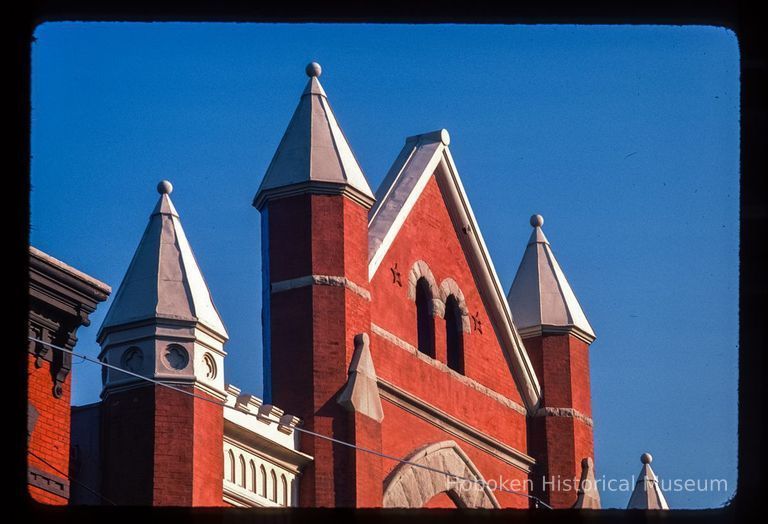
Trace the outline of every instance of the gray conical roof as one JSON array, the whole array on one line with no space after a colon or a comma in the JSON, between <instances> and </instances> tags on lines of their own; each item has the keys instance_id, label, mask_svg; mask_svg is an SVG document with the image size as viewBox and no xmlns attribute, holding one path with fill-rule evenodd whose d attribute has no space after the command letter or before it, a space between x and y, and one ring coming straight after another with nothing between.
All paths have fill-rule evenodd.
<instances>
[{"instance_id":1,"label":"gray conical roof","mask_svg":"<svg viewBox=\"0 0 768 524\"><path fill-rule=\"evenodd\" d=\"M658 480L650 465L652 461L652 456L648 453L644 453L641 458L643 465L634 489L630 498L627 509L669 509Z\"/></svg>"},{"instance_id":2,"label":"gray conical roof","mask_svg":"<svg viewBox=\"0 0 768 524\"><path fill-rule=\"evenodd\" d=\"M139 321L156 318L176 319L199 322L223 338L229 338L224 325L213 303L211 295L184 232L177 212L169 196L172 186L167 182L161 182L157 189L161 194L128 269L99 331L99 341L108 329Z\"/></svg>"},{"instance_id":3,"label":"gray conical roof","mask_svg":"<svg viewBox=\"0 0 768 524\"><path fill-rule=\"evenodd\" d=\"M553 253L550 245L541 228L544 219L539 215L534 215L531 219L531 223L534 227L521 263L507 297L515 325L523 336L528 332L532 333L538 330L563 331L571 331L588 342L595 340L595 334Z\"/></svg>"},{"instance_id":4,"label":"gray conical roof","mask_svg":"<svg viewBox=\"0 0 768 524\"><path fill-rule=\"evenodd\" d=\"M360 167L332 111L325 92L318 79L320 67L314 63L306 68L310 78L286 131L270 164L254 200L254 205L259 209L269 197L286 196L301 192L340 192L348 195L369 207L374 203L374 196Z\"/></svg>"}]
</instances>

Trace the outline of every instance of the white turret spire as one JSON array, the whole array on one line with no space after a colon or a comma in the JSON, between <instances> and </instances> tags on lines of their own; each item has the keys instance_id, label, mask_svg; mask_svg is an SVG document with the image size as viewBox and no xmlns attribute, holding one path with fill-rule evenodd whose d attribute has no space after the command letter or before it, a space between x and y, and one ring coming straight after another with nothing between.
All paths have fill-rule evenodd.
<instances>
[{"instance_id":1,"label":"white turret spire","mask_svg":"<svg viewBox=\"0 0 768 524\"><path fill-rule=\"evenodd\" d=\"M152 213L142 238L110 308L100 329L99 339L107 329L132 322L154 318L180 319L199 322L226 340L228 336L182 227L178 214L170 198L173 187L169 181L164 180L157 186L160 197Z\"/></svg>"},{"instance_id":2,"label":"white turret spire","mask_svg":"<svg viewBox=\"0 0 768 524\"><path fill-rule=\"evenodd\" d=\"M569 332L590 344L595 338L595 334L553 253L550 245L541 228L545 219L540 215L533 215L530 220L533 230L520 265L507 297L515 325L523 338L548 332L553 333Z\"/></svg>"},{"instance_id":3,"label":"white turret spire","mask_svg":"<svg viewBox=\"0 0 768 524\"><path fill-rule=\"evenodd\" d=\"M269 198L282 197L309 192L318 193L344 194L369 208L373 205L374 197L365 177L332 111L325 92L318 79L322 72L320 64L313 62L306 67L306 73L310 78L292 118L265 175L254 200L254 206L260 209Z\"/></svg>"},{"instance_id":4,"label":"white turret spire","mask_svg":"<svg viewBox=\"0 0 768 524\"><path fill-rule=\"evenodd\" d=\"M228 336L180 222L178 214L169 196L173 189L172 183L164 180L157 187L160 196L132 260L97 336L102 349L99 358L104 362L146 377L166 382L192 384L221 399L225 398L223 364L225 355L224 346ZM147 384L136 377L115 370L104 368L103 379L104 393L115 388L142 386Z\"/></svg>"},{"instance_id":5,"label":"white turret spire","mask_svg":"<svg viewBox=\"0 0 768 524\"><path fill-rule=\"evenodd\" d=\"M660 487L659 482L655 474L650 465L652 461L652 455L649 453L644 453L641 457L642 468L629 502L627 509L670 509Z\"/></svg>"}]
</instances>

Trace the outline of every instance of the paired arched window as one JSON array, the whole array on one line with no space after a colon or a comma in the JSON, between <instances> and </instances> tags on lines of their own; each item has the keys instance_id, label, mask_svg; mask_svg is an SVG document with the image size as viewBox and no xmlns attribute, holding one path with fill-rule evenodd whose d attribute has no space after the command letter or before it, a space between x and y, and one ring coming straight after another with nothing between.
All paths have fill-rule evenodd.
<instances>
[{"instance_id":1,"label":"paired arched window","mask_svg":"<svg viewBox=\"0 0 768 524\"><path fill-rule=\"evenodd\" d=\"M462 319L462 315L458 300L454 295L450 295L445 302L445 327L446 331L447 363L448 367L459 373L464 373L464 361Z\"/></svg>"},{"instance_id":2,"label":"paired arched window","mask_svg":"<svg viewBox=\"0 0 768 524\"><path fill-rule=\"evenodd\" d=\"M435 357L434 327L434 323L431 310L432 295L429 284L426 278L420 277L416 284L416 299L417 319L418 341L418 350L423 353L433 358Z\"/></svg>"}]
</instances>

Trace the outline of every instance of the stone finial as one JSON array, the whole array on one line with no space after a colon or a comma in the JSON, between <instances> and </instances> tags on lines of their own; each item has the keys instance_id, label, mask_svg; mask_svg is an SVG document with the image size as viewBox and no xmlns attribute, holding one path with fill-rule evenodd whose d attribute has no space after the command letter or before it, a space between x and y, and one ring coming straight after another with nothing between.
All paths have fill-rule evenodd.
<instances>
[{"instance_id":1,"label":"stone finial","mask_svg":"<svg viewBox=\"0 0 768 524\"><path fill-rule=\"evenodd\" d=\"M544 222L544 219L542 215L538 214L533 214L530 219L530 223L532 227L542 227Z\"/></svg>"},{"instance_id":2,"label":"stone finial","mask_svg":"<svg viewBox=\"0 0 768 524\"><path fill-rule=\"evenodd\" d=\"M642 454L640 459L642 464L649 464L652 462L653 458L651 454L646 452L647 453Z\"/></svg>"},{"instance_id":3,"label":"stone finial","mask_svg":"<svg viewBox=\"0 0 768 524\"><path fill-rule=\"evenodd\" d=\"M579 509L600 509L601 505L599 493L595 477L594 468L594 464L592 458L588 457L581 460L581 474L577 496L577 499L573 507Z\"/></svg>"},{"instance_id":4,"label":"stone finial","mask_svg":"<svg viewBox=\"0 0 768 524\"><path fill-rule=\"evenodd\" d=\"M377 382L377 378L369 347L370 339L367 333L361 333L354 336L354 352L349 369L348 382L340 394L337 402L349 411L360 413L378 422L382 421L384 417Z\"/></svg>"},{"instance_id":5,"label":"stone finial","mask_svg":"<svg viewBox=\"0 0 768 524\"><path fill-rule=\"evenodd\" d=\"M173 189L173 186L171 182L167 180L163 180L158 183L157 188L158 193L162 195L163 194L168 194L172 193Z\"/></svg>"},{"instance_id":6,"label":"stone finial","mask_svg":"<svg viewBox=\"0 0 768 524\"><path fill-rule=\"evenodd\" d=\"M322 72L322 68L320 64L313 61L306 66L305 71L308 77L317 77L321 76Z\"/></svg>"}]
</instances>

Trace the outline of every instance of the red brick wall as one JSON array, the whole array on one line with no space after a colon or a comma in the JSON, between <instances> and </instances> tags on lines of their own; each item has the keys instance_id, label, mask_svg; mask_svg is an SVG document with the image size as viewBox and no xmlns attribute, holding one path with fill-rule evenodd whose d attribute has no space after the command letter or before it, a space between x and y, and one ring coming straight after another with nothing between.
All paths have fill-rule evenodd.
<instances>
[{"instance_id":1,"label":"red brick wall","mask_svg":"<svg viewBox=\"0 0 768 524\"><path fill-rule=\"evenodd\" d=\"M467 308L472 315L478 313L482 324L482 333L475 331L464 334L465 375L522 404L521 398L492 326L459 241L459 236L465 233L454 228L438 184L433 177L427 184L372 279L371 284L373 299L371 307L371 317L373 322L412 345L417 347L416 305L407 298L408 275L415 262L421 259L429 265L438 286L445 278L450 277L456 281L465 296ZM443 319L435 318L435 342L437 359L445 363L445 323ZM390 269L396 264L401 274L402 287L394 283ZM440 396L444 393L422 388L421 395L426 395L430 398ZM397 372L387 374L391 380L397 381Z\"/></svg>"},{"instance_id":2,"label":"red brick wall","mask_svg":"<svg viewBox=\"0 0 768 524\"><path fill-rule=\"evenodd\" d=\"M194 483L192 497L194 506L223 506L223 490L222 481L224 477L222 452L223 448L223 408L212 403L199 399L193 399L195 416L193 451L194 455L193 476ZM213 397L198 390L195 394L209 398Z\"/></svg>"},{"instance_id":3,"label":"red brick wall","mask_svg":"<svg viewBox=\"0 0 768 524\"><path fill-rule=\"evenodd\" d=\"M451 508L455 509L457 506L449 496L446 492L442 492L433 497L423 505L424 508Z\"/></svg>"},{"instance_id":4,"label":"red brick wall","mask_svg":"<svg viewBox=\"0 0 768 524\"><path fill-rule=\"evenodd\" d=\"M221 407L161 386L146 386L109 394L103 404L103 450L104 470L103 487L106 496L120 504L142 505L207 506L223 505L222 496L223 464L221 451L223 446L223 412ZM187 386L176 386L199 395L206 394Z\"/></svg>"},{"instance_id":5,"label":"red brick wall","mask_svg":"<svg viewBox=\"0 0 768 524\"><path fill-rule=\"evenodd\" d=\"M272 294L270 308L272 399L275 405L302 418L307 429L348 441L355 439L354 428L346 412L336 402L336 396L347 380L347 372L354 348L353 341L356 334L369 332L370 321L369 302L346 287L315 285ZM269 202L269 263L271 283L313 275L345 277L362 288L367 288L367 210L344 197L331 195L301 195ZM344 446L302 435L302 450L314 456L314 461L301 477L300 502L302 506L351 506L356 504L355 477L348 474L356 470L354 452Z\"/></svg>"},{"instance_id":6,"label":"red brick wall","mask_svg":"<svg viewBox=\"0 0 768 524\"><path fill-rule=\"evenodd\" d=\"M531 452L539 462L535 479L536 493L554 507L570 507L576 499L578 485L574 480L580 478L582 458L594 456L593 429L579 418L548 416L532 420L529 436ZM591 418L591 400L589 376L589 346L584 342L569 335L546 335L525 340L525 344L541 385L543 394L542 407L572 408ZM563 483L559 486L550 482L554 479L569 480L570 486ZM542 476L550 483L543 489Z\"/></svg>"},{"instance_id":7,"label":"red brick wall","mask_svg":"<svg viewBox=\"0 0 768 524\"><path fill-rule=\"evenodd\" d=\"M438 185L433 178L427 185L369 284L367 276L367 217L364 208L340 196L304 195L269 202L270 279L273 283L315 274L346 277L359 286L371 289L371 303L346 288L317 285L271 294L271 325L272 396L274 404L303 418L308 429L377 449L377 428L342 411L335 400L346 381L356 333L370 332L371 351L378 376L452 416L518 450L536 454L545 466L549 457L567 471L574 470L582 454L591 450L591 432L573 427L574 419L540 419L540 428L530 424L525 415L441 369L422 360L368 329L371 321L414 347L417 343L415 303L408 299L408 273L416 260L427 262L439 285L446 277L455 280L463 292L470 314L479 316L483 329L464 334L465 376L521 405L522 400L460 244L461 231L453 226ZM301 477L301 506L370 505L379 498L385 477L397 463L381 459L381 476L372 458L303 434L302 449L316 458ZM457 441L486 479L515 479L524 489L531 480L526 473L384 400L385 417L381 427L381 451L402 458L424 444L451 439ZM562 370L557 362L546 365L553 384L570 375L589 375L586 345L564 344L568 357ZM579 382L574 389L569 382L565 388L551 390L553 397L589 415L589 386ZM435 318L436 360L446 363L444 319ZM498 492L497 497L503 507L528 508L528 498ZM436 498L428 504L442 506L452 502L448 496ZM397 264L402 287L393 282L391 269ZM539 369L545 367L539 354Z\"/></svg>"},{"instance_id":8,"label":"red brick wall","mask_svg":"<svg viewBox=\"0 0 768 524\"><path fill-rule=\"evenodd\" d=\"M154 393L155 386L147 385L139 388L109 393L104 399L101 406L102 435L101 439L102 459L102 491L104 496L120 505L153 505L154 419L155 410Z\"/></svg>"},{"instance_id":9,"label":"red brick wall","mask_svg":"<svg viewBox=\"0 0 768 524\"><path fill-rule=\"evenodd\" d=\"M364 451L356 450L353 453L353 465L351 478L355 478L356 484L354 507L382 507L382 480L384 476L384 468L381 457ZM382 438L381 424L366 416L358 413L349 413L350 421L353 427L351 442L363 448L381 452Z\"/></svg>"},{"instance_id":10,"label":"red brick wall","mask_svg":"<svg viewBox=\"0 0 768 524\"><path fill-rule=\"evenodd\" d=\"M496 482L507 481L506 487L510 488L512 480L526 494L528 474L502 461L426 421L401 409L388 401L383 401L384 417L382 424L382 447L385 453L395 456L405 458L417 448L427 444L448 440L455 440L486 480ZM513 508L528 508L528 499L521 496L495 490L494 494L502 507ZM384 476L388 475L400 463L390 460L383 460Z\"/></svg>"},{"instance_id":11,"label":"red brick wall","mask_svg":"<svg viewBox=\"0 0 768 524\"><path fill-rule=\"evenodd\" d=\"M483 330L463 334L464 345L465 375L488 388L522 405L522 400L490 321L459 239L463 232L455 228L449 215L440 189L433 177L427 184L378 269L371 282L373 298L371 313L373 322L413 346L418 344L415 303L408 299L408 275L415 262L422 260L427 263L438 285L447 277L454 279L464 295L470 315L479 314ZM371 348L378 375L382 378L473 427L523 452L527 451L526 416L461 382L451 375L424 362L374 332ZM385 418L383 424L383 449L385 453L404 456L423 444L456 438L385 402ZM487 478L527 478L523 472L462 441L457 441ZM446 364L445 320L435 317L435 337L436 359ZM528 507L526 498L500 493L497 498L505 507ZM391 268L396 264L401 274L402 287L393 282ZM384 467L387 472L395 465L390 462ZM447 495L443 501L456 507Z\"/></svg>"},{"instance_id":12,"label":"red brick wall","mask_svg":"<svg viewBox=\"0 0 768 524\"><path fill-rule=\"evenodd\" d=\"M29 464L58 478L64 478L69 470L71 373L62 384L62 397L56 398L53 394L53 379L48 361L43 360L40 369L35 366L35 356L28 355L28 400L35 408L39 414L28 445L30 451L55 467L59 472L28 454ZM46 504L63 505L67 504L67 499L33 486L29 486L30 495L35 500Z\"/></svg>"}]
</instances>

